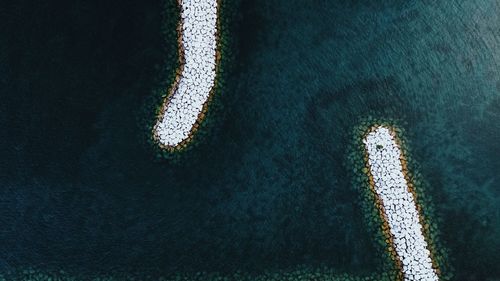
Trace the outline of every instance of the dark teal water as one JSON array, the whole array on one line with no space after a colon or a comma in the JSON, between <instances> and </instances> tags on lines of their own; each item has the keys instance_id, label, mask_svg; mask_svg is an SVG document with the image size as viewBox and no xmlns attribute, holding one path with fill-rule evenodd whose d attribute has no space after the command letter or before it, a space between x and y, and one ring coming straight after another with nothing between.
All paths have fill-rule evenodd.
<instances>
[{"instance_id":1,"label":"dark teal water","mask_svg":"<svg viewBox=\"0 0 500 281\"><path fill-rule=\"evenodd\" d=\"M158 83L159 69L165 67L163 62L175 52L175 42L165 42L161 32L163 4L158 0L136 1L5 1L0 9L0 124L3 130L0 134L0 267L4 270L21 267L60 269L88 275L103 272L132 272L140 275L195 271L255 271L324 265L355 274L375 271L378 263L358 205L359 195L351 185L351 176L344 164L351 131L363 116L374 115L403 120L414 158L428 183L438 212L443 244L449 249L456 280L495 280L500 278L500 156L500 3L494 0L446 1L353 1L243 0L234 24L235 58L221 102L224 111L211 135L178 164L152 159L150 149L141 143L138 112Z\"/></svg>"}]
</instances>

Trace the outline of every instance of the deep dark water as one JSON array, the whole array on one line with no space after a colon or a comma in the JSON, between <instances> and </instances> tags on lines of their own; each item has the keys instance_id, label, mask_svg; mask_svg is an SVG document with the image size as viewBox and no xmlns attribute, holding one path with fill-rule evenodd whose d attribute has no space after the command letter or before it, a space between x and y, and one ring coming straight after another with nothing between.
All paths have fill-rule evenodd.
<instances>
[{"instance_id":1,"label":"deep dark water","mask_svg":"<svg viewBox=\"0 0 500 281\"><path fill-rule=\"evenodd\" d=\"M500 206L499 202L500 146L500 3L492 0L474 0L459 4L448 1L336 1L244 0L235 27L235 67L223 98L224 112L218 129L181 164L154 161L141 140L136 113L159 81L157 75L173 48L165 48L161 31L161 1L5 1L0 9L0 123L3 129L0 139L0 178L2 185L0 200L0 266L5 269L17 267L63 268L81 273L120 271L164 274L177 271L260 271L266 269L323 264L353 273L374 271L378 262L357 205L358 196L343 165L349 134L362 116L377 115L405 120L413 154L432 190L433 199L442 219L443 242L450 250L457 280L493 280L500 277Z\"/></svg>"}]
</instances>

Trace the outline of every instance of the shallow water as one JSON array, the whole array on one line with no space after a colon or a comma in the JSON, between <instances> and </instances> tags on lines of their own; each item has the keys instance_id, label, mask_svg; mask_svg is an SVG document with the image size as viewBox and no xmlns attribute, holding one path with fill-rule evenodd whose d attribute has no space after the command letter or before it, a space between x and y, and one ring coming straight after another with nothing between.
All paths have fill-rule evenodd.
<instances>
[{"instance_id":1,"label":"shallow water","mask_svg":"<svg viewBox=\"0 0 500 281\"><path fill-rule=\"evenodd\" d=\"M0 266L5 270L18 267L58 268L85 274L114 271L161 274L196 271L253 271L324 265L355 274L375 271L378 261L358 204L360 195L351 187L351 176L344 165L350 134L361 118L369 115L400 119L406 130L411 152L428 184L439 215L443 244L449 249L457 280L492 280L500 278L500 200L499 196L500 152L500 3L492 0L473 0L458 4L447 1L331 1L265 0L242 1L235 29L235 65L220 101L224 110L211 134L179 164L153 160L147 147L142 144L136 113L155 87L164 59L175 52L175 41L165 48L161 27L161 1L48 1L41 3L7 0L0 25L0 123L4 129L0 139L1 222L0 243Z\"/></svg>"}]
</instances>

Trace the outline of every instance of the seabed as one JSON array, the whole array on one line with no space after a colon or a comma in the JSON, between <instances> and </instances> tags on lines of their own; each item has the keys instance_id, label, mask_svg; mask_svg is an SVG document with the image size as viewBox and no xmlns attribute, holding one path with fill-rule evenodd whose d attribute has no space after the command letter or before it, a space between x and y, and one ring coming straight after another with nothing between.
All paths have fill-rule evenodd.
<instances>
[{"instance_id":1,"label":"seabed","mask_svg":"<svg viewBox=\"0 0 500 281\"><path fill-rule=\"evenodd\" d=\"M59 271L51 272L29 269L21 270L0 275L0 280L33 280L46 281L51 280L70 281L83 280L108 281L131 280L196 281L279 281L283 280L290 281L315 280L348 281L433 280L449 280L450 275L443 276L439 269L440 262L436 261L436 252L429 234L428 224L421 214L424 209L417 201L417 194L414 183L411 179L407 166L408 161L398 128L376 121L375 125L361 126L356 134L354 150L351 155L364 155L359 161L353 160L351 164L356 172L357 179L370 184L360 186L364 189L363 195L366 205L365 211L371 225L376 227L378 233L384 236L378 244L384 248L383 253L387 254L388 259L381 258L384 262L383 268L369 275L353 275L340 272L331 267L316 267L300 266L295 269L268 271L264 269L260 274L252 274L244 272L236 272L232 274L220 274L216 272L174 273L169 276L154 278L146 278L132 274L112 274L101 276L83 276Z\"/></svg>"}]
</instances>

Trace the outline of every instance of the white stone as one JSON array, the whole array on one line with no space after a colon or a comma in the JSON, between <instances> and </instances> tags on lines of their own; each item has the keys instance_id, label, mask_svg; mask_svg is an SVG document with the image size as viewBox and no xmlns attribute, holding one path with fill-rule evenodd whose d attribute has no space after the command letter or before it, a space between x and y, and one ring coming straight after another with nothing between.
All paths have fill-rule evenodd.
<instances>
[{"instance_id":1,"label":"white stone","mask_svg":"<svg viewBox=\"0 0 500 281\"><path fill-rule=\"evenodd\" d=\"M394 247L396 252L402 263L402 268L405 280L413 281L420 280L438 280L438 276L432 265L431 257L422 230L416 205L412 195L409 191L407 182L403 172L401 160L401 151L389 128L382 126L378 126L371 132L366 137L363 141L367 150L370 169L375 184L374 188L381 201L385 211L389 226L389 230L394 239ZM382 149L377 149L377 145L383 145Z\"/></svg>"},{"instance_id":2,"label":"white stone","mask_svg":"<svg viewBox=\"0 0 500 281\"><path fill-rule=\"evenodd\" d=\"M217 11L218 7L217 0L181 0L182 31L181 35L184 61L183 69L177 87L164 105L162 118L155 124L154 133L159 143L166 146L174 147L188 138L191 131L203 109L203 105L207 102L211 91L215 85L216 69L217 21Z\"/></svg>"}]
</instances>

